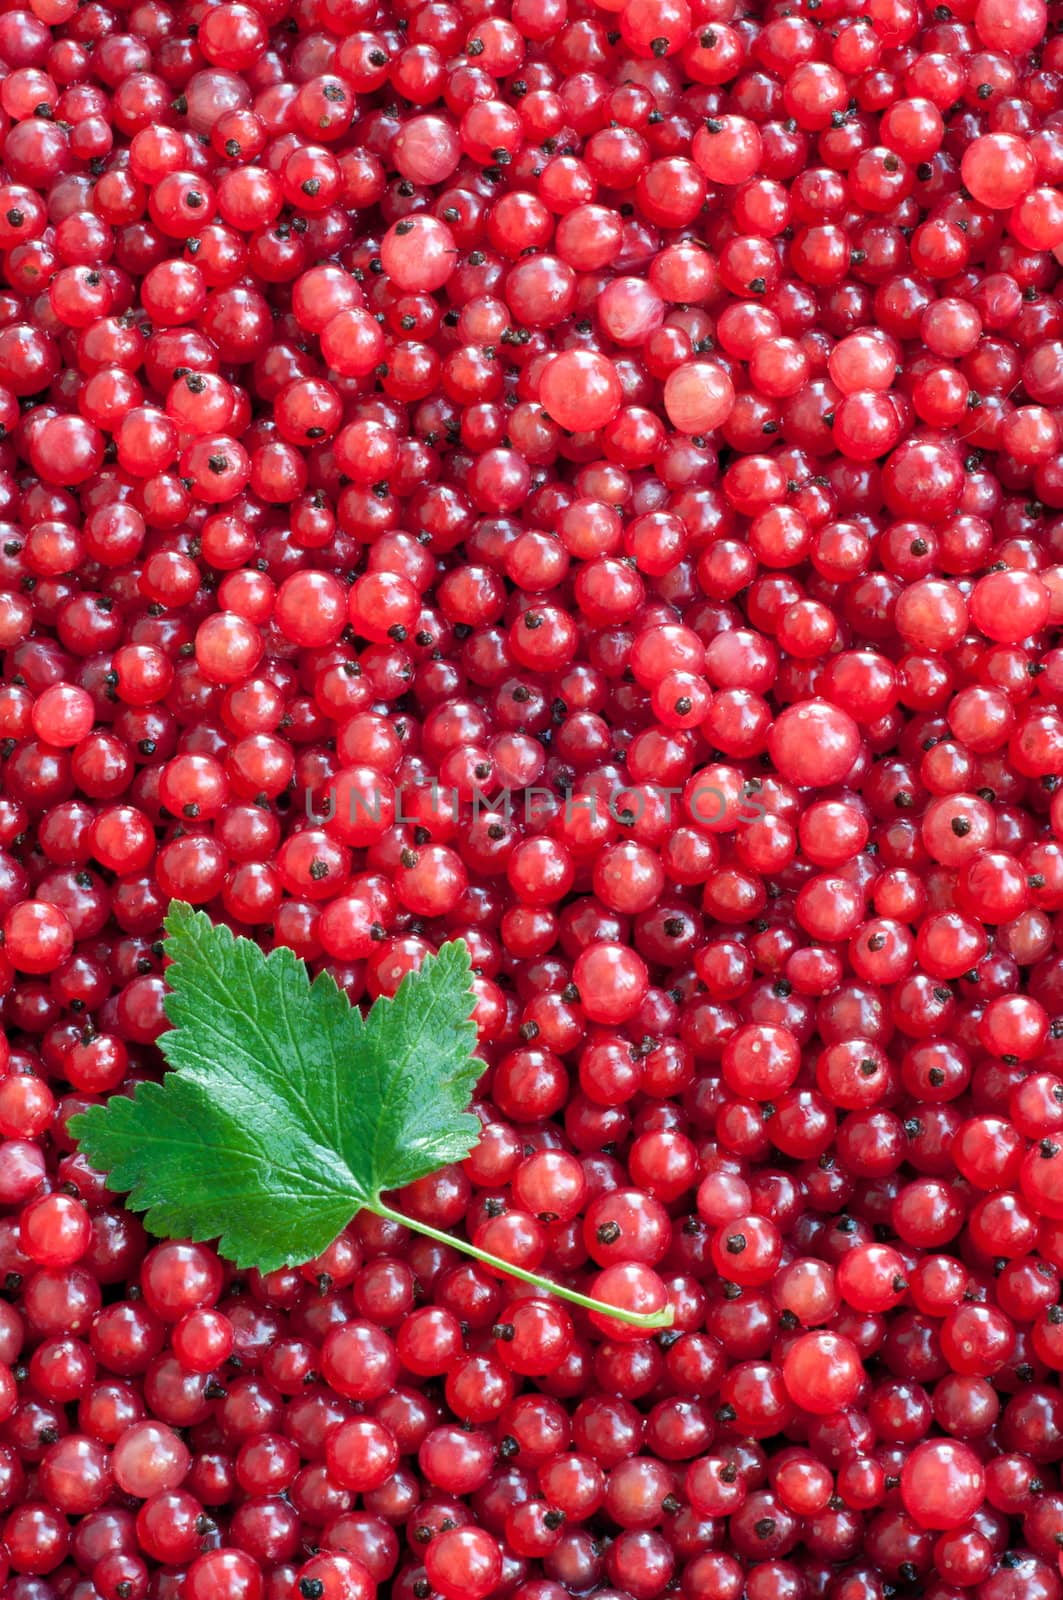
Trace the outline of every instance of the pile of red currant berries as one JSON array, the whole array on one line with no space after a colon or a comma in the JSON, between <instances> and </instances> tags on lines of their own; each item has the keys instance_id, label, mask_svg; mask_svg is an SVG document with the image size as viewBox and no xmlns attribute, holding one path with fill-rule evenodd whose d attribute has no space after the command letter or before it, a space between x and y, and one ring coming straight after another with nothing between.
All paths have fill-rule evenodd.
<instances>
[{"instance_id":1,"label":"pile of red currant berries","mask_svg":"<svg viewBox=\"0 0 1063 1600\"><path fill-rule=\"evenodd\" d=\"M0 1243L0 1600L759 1600L1063 1600L1063 32L1046 0L37 0L0 0ZM162 1070L165 908L174 897L333 976L356 1005L387 995L445 939L469 944L484 1072L472 1155L403 1192L406 1213L523 1268L632 1311L674 1310L664 1333L573 1309L391 1221L361 1214L317 1261L268 1274L237 1271L207 1245L152 1241L75 1147L71 1115Z\"/></svg>"}]
</instances>

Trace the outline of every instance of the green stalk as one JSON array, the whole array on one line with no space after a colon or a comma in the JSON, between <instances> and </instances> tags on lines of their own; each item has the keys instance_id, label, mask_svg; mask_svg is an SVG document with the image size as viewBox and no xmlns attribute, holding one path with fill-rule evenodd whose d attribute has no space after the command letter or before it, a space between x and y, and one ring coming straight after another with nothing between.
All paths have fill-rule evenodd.
<instances>
[{"instance_id":1,"label":"green stalk","mask_svg":"<svg viewBox=\"0 0 1063 1600\"><path fill-rule=\"evenodd\" d=\"M476 1247L464 1239L453 1236L382 1204L371 1207L381 1217L423 1234L437 1242L466 1254L505 1275L519 1279L546 1294L555 1296L590 1311L605 1315L634 1327L651 1332L670 1327L675 1319L672 1305L666 1305L660 1312L642 1313L627 1311L566 1288L548 1279L512 1264L499 1257Z\"/></svg>"}]
</instances>

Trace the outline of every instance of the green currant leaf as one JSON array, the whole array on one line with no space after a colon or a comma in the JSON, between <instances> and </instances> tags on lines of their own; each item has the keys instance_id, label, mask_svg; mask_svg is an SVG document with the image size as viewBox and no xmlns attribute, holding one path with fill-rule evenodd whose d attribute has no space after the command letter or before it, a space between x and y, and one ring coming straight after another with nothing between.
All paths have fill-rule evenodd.
<instances>
[{"instance_id":1,"label":"green currant leaf","mask_svg":"<svg viewBox=\"0 0 1063 1600\"><path fill-rule=\"evenodd\" d=\"M146 1213L145 1224L157 1236L219 1240L223 1254L242 1268L257 1266L266 1271L313 1258L331 1242L362 1203L341 1165L306 1161L304 1151L276 1151L261 1128L251 1129L197 1082L171 1071L161 1084L140 1083L131 1097L113 1096L106 1106L94 1106L76 1119L81 1148L93 1165L106 1173L108 1187L128 1192L128 1205Z\"/></svg>"},{"instance_id":2,"label":"green currant leaf","mask_svg":"<svg viewBox=\"0 0 1063 1600\"><path fill-rule=\"evenodd\" d=\"M468 1154L479 1134L479 1122L466 1109L483 1065L472 1053L476 1042L468 949L462 941L452 941L404 979L394 999L377 999L365 1021L326 973L311 981L305 965L285 948L269 953L182 903L174 903L166 920L167 1014L174 1026L159 1041L171 1070L160 1084L146 1083L71 1120L71 1129L88 1159L160 1235L220 1240L223 1252L239 1266L266 1270L311 1259L325 1248L358 1209L379 1206L381 1196Z\"/></svg>"}]
</instances>

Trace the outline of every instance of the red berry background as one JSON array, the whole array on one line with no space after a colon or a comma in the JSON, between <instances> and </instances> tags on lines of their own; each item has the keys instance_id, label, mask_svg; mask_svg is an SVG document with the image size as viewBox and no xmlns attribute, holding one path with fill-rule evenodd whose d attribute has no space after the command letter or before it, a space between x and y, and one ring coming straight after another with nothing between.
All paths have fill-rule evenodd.
<instances>
[{"instance_id":1,"label":"red berry background","mask_svg":"<svg viewBox=\"0 0 1063 1600\"><path fill-rule=\"evenodd\" d=\"M0 1600L738 1600L1060 1600L1063 1523L1063 298L1063 33L1045 0L192 0L16 0L0 13L0 993ZM174 897L333 974L355 1004L388 994L444 939L465 938L476 970L483 1138L468 1159L403 1193L405 1210L514 1263L635 1310L674 1306L674 1327L657 1337L559 1305L391 1222L363 1214L314 1263L238 1275L209 1246L154 1242L75 1149L70 1115L161 1070L164 910Z\"/></svg>"}]
</instances>

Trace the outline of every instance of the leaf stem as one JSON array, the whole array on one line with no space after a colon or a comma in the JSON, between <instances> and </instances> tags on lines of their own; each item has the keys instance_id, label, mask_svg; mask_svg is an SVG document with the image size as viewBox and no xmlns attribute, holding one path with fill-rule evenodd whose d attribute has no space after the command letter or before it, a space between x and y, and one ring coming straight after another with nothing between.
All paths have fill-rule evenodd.
<instances>
[{"instance_id":1,"label":"leaf stem","mask_svg":"<svg viewBox=\"0 0 1063 1600\"><path fill-rule=\"evenodd\" d=\"M416 1231L442 1244L464 1253L505 1275L516 1278L540 1290L586 1309L651 1332L670 1327L674 1320L674 1309L669 1304L659 1312L643 1313L631 1312L564 1287L548 1279L512 1264L497 1256L476 1247L464 1239L444 1232L382 1204L370 1208L381 1217Z\"/></svg>"}]
</instances>

